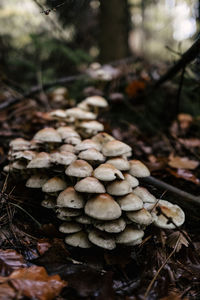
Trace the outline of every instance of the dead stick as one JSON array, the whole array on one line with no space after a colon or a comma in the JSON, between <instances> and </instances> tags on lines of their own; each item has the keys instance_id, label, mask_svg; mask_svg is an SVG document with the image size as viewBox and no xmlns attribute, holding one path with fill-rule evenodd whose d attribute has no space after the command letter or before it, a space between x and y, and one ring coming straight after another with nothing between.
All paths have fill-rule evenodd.
<instances>
[{"instance_id":1,"label":"dead stick","mask_svg":"<svg viewBox=\"0 0 200 300\"><path fill-rule=\"evenodd\" d=\"M193 203L199 206L200 206L200 196L195 196L178 188L171 185L155 178L156 177L148 176L150 177L141 178L140 181L145 183L150 184L159 188L167 190L183 198L188 201L188 202Z\"/></svg>"}]
</instances>

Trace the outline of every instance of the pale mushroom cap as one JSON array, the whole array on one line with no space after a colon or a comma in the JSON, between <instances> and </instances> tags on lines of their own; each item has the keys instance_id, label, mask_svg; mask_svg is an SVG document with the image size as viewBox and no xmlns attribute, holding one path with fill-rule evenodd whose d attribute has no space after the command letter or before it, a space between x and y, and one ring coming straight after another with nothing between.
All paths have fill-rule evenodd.
<instances>
[{"instance_id":1,"label":"pale mushroom cap","mask_svg":"<svg viewBox=\"0 0 200 300\"><path fill-rule=\"evenodd\" d=\"M75 188L75 190L79 192L90 193L105 193L105 188L101 182L97 179L93 177L87 177L77 182L77 183L74 188Z\"/></svg>"},{"instance_id":2,"label":"pale mushroom cap","mask_svg":"<svg viewBox=\"0 0 200 300\"><path fill-rule=\"evenodd\" d=\"M75 247L86 248L90 248L92 246L88 239L87 234L85 232L81 231L76 233L71 234L65 238L65 243L67 243L67 244Z\"/></svg>"},{"instance_id":3,"label":"pale mushroom cap","mask_svg":"<svg viewBox=\"0 0 200 300\"><path fill-rule=\"evenodd\" d=\"M121 196L131 193L132 191L131 185L125 180L116 180L112 182L107 185L107 192L112 195L117 196Z\"/></svg>"},{"instance_id":4,"label":"pale mushroom cap","mask_svg":"<svg viewBox=\"0 0 200 300\"><path fill-rule=\"evenodd\" d=\"M130 165L128 160L124 158L120 157L115 157L117 158L112 158L108 160L107 161L106 163L110 164L117 168L118 170L122 171L126 171L130 169Z\"/></svg>"},{"instance_id":5,"label":"pale mushroom cap","mask_svg":"<svg viewBox=\"0 0 200 300\"><path fill-rule=\"evenodd\" d=\"M77 107L75 108L67 109L66 112L66 116L73 117L77 119L84 120L84 119L87 120L94 120L96 119L96 115L94 113L85 111Z\"/></svg>"},{"instance_id":6,"label":"pale mushroom cap","mask_svg":"<svg viewBox=\"0 0 200 300\"><path fill-rule=\"evenodd\" d=\"M48 180L49 179L48 176L39 174L35 174L37 175L33 175L27 180L26 185L26 187L33 188L42 188L42 187Z\"/></svg>"},{"instance_id":7,"label":"pale mushroom cap","mask_svg":"<svg viewBox=\"0 0 200 300\"><path fill-rule=\"evenodd\" d=\"M82 110L86 111L90 111L90 108L86 101L87 100L84 100L82 101L76 106Z\"/></svg>"},{"instance_id":8,"label":"pale mushroom cap","mask_svg":"<svg viewBox=\"0 0 200 300\"><path fill-rule=\"evenodd\" d=\"M28 150L24 150L26 151L20 151L11 153L11 157L17 160L18 159L31 160L36 156L36 152Z\"/></svg>"},{"instance_id":9,"label":"pale mushroom cap","mask_svg":"<svg viewBox=\"0 0 200 300\"><path fill-rule=\"evenodd\" d=\"M142 199L144 203L148 202L149 203L156 203L156 199L146 188L138 186L138 188L137 186L134 190L133 188L133 193L137 195L138 197Z\"/></svg>"},{"instance_id":10,"label":"pale mushroom cap","mask_svg":"<svg viewBox=\"0 0 200 300\"><path fill-rule=\"evenodd\" d=\"M48 199L44 199L41 203L41 207L42 206L49 209L54 209L56 207L56 203L55 199L50 198L46 198Z\"/></svg>"},{"instance_id":11,"label":"pale mushroom cap","mask_svg":"<svg viewBox=\"0 0 200 300\"><path fill-rule=\"evenodd\" d=\"M103 131L104 129L104 128L103 124L97 121L83 121L85 122L81 122L78 126L80 128L84 129L89 132L96 131L96 132Z\"/></svg>"},{"instance_id":12,"label":"pale mushroom cap","mask_svg":"<svg viewBox=\"0 0 200 300\"><path fill-rule=\"evenodd\" d=\"M104 181L112 181L116 179L116 178L123 179L124 179L124 177L122 173L112 165L105 163L107 164L102 164L94 170L94 176L98 179Z\"/></svg>"},{"instance_id":13,"label":"pale mushroom cap","mask_svg":"<svg viewBox=\"0 0 200 300\"><path fill-rule=\"evenodd\" d=\"M90 96L92 97L87 97L85 100L88 105L95 107L101 107L103 108L108 106L108 103L105 98L104 98L100 96Z\"/></svg>"},{"instance_id":14,"label":"pale mushroom cap","mask_svg":"<svg viewBox=\"0 0 200 300\"><path fill-rule=\"evenodd\" d=\"M57 130L57 131L63 140L70 137L79 137L80 139L80 136L75 130L68 126L61 126L63 127L59 127Z\"/></svg>"},{"instance_id":15,"label":"pale mushroom cap","mask_svg":"<svg viewBox=\"0 0 200 300\"><path fill-rule=\"evenodd\" d=\"M93 170L92 166L85 161L83 160L77 160L68 166L68 167L65 172L67 174L65 175L71 176L83 178L84 177L88 177L92 174Z\"/></svg>"},{"instance_id":16,"label":"pale mushroom cap","mask_svg":"<svg viewBox=\"0 0 200 300\"><path fill-rule=\"evenodd\" d=\"M62 179L58 177L54 177L50 179L42 186L42 191L48 193L52 193L64 190L67 186L67 183Z\"/></svg>"},{"instance_id":17,"label":"pale mushroom cap","mask_svg":"<svg viewBox=\"0 0 200 300\"><path fill-rule=\"evenodd\" d=\"M122 155L127 152L131 151L132 150L131 147L124 143L117 140L112 140L114 141L109 141L109 142L105 144L102 150L103 154L106 156L110 157L114 157Z\"/></svg>"},{"instance_id":18,"label":"pale mushroom cap","mask_svg":"<svg viewBox=\"0 0 200 300\"><path fill-rule=\"evenodd\" d=\"M51 94L54 95L60 95L67 96L68 92L67 88L65 87L57 87L59 88L54 89Z\"/></svg>"},{"instance_id":19,"label":"pale mushroom cap","mask_svg":"<svg viewBox=\"0 0 200 300\"><path fill-rule=\"evenodd\" d=\"M50 155L48 153L44 152L41 152L39 153L31 160L27 166L27 168L49 168L51 166L50 159Z\"/></svg>"},{"instance_id":20,"label":"pale mushroom cap","mask_svg":"<svg viewBox=\"0 0 200 300\"><path fill-rule=\"evenodd\" d=\"M144 208L141 209L137 211L127 212L127 214L126 214L129 219L134 222L141 225L146 225L146 226L151 224L153 221L152 215Z\"/></svg>"},{"instance_id":21,"label":"pale mushroom cap","mask_svg":"<svg viewBox=\"0 0 200 300\"><path fill-rule=\"evenodd\" d=\"M96 230L91 230L93 231L89 232L88 239L95 245L102 248L110 250L114 249L116 246L114 238L106 234Z\"/></svg>"},{"instance_id":22,"label":"pale mushroom cap","mask_svg":"<svg viewBox=\"0 0 200 300\"><path fill-rule=\"evenodd\" d=\"M166 214L170 219L171 217L173 221L178 227L180 226L184 223L185 219L185 215L182 209L177 205L171 203L165 200L159 200L157 206L159 206L164 214ZM165 229L174 229L175 227L175 225L171 223L168 224L168 219L164 216L161 214L162 215L158 215L158 213L156 213L158 217L157 218L154 222L154 226L155 225L158 227Z\"/></svg>"},{"instance_id":23,"label":"pale mushroom cap","mask_svg":"<svg viewBox=\"0 0 200 300\"><path fill-rule=\"evenodd\" d=\"M117 201L123 211L135 211L139 210L143 208L143 203L142 199L141 199L136 195L133 193L131 193L127 195L119 198Z\"/></svg>"},{"instance_id":24,"label":"pale mushroom cap","mask_svg":"<svg viewBox=\"0 0 200 300\"><path fill-rule=\"evenodd\" d=\"M144 235L144 231L139 229L137 229L130 225L128 225L123 232L118 234L116 237L116 243L125 244L129 244L139 239L143 239L142 238Z\"/></svg>"},{"instance_id":25,"label":"pale mushroom cap","mask_svg":"<svg viewBox=\"0 0 200 300\"><path fill-rule=\"evenodd\" d=\"M122 174L124 175L124 179L127 181L128 181L132 188L134 188L138 186L139 184L139 183L138 179L131 175L127 173Z\"/></svg>"},{"instance_id":26,"label":"pale mushroom cap","mask_svg":"<svg viewBox=\"0 0 200 300\"><path fill-rule=\"evenodd\" d=\"M58 132L53 128L45 128L39 131L34 135L34 139L42 142L52 142L54 143L61 142L61 138Z\"/></svg>"},{"instance_id":27,"label":"pale mushroom cap","mask_svg":"<svg viewBox=\"0 0 200 300\"><path fill-rule=\"evenodd\" d=\"M48 114L52 117L59 118L65 118L66 116L66 114L64 110L60 109L57 109L52 111Z\"/></svg>"},{"instance_id":28,"label":"pale mushroom cap","mask_svg":"<svg viewBox=\"0 0 200 300\"><path fill-rule=\"evenodd\" d=\"M141 161L137 160L131 160L129 161L130 165L130 168L129 173L134 176L139 178L146 177L150 176L150 172L149 170Z\"/></svg>"},{"instance_id":29,"label":"pale mushroom cap","mask_svg":"<svg viewBox=\"0 0 200 300\"><path fill-rule=\"evenodd\" d=\"M100 229L98 230L104 231L110 233L117 233L121 232L125 229L126 225L126 223L123 218L119 218L119 219L111 221L102 222L94 223L95 228Z\"/></svg>"},{"instance_id":30,"label":"pale mushroom cap","mask_svg":"<svg viewBox=\"0 0 200 300\"><path fill-rule=\"evenodd\" d=\"M78 137L73 136L75 137L71 136L73 137L69 137L64 140L65 143L71 144L75 146L79 145L81 143L81 139L82 138Z\"/></svg>"},{"instance_id":31,"label":"pale mushroom cap","mask_svg":"<svg viewBox=\"0 0 200 300\"><path fill-rule=\"evenodd\" d=\"M69 144L63 144L63 145L59 147L59 151L62 152L62 151L67 152L69 152L74 153L75 151L74 146Z\"/></svg>"},{"instance_id":32,"label":"pale mushroom cap","mask_svg":"<svg viewBox=\"0 0 200 300\"><path fill-rule=\"evenodd\" d=\"M105 160L105 158L98 150L91 148L87 150L85 150L79 153L78 157L81 159L91 161L95 161L104 162Z\"/></svg>"},{"instance_id":33,"label":"pale mushroom cap","mask_svg":"<svg viewBox=\"0 0 200 300\"><path fill-rule=\"evenodd\" d=\"M81 215L75 218L76 222L79 222L77 223L88 225L93 223L93 221L89 216L85 215Z\"/></svg>"},{"instance_id":34,"label":"pale mushroom cap","mask_svg":"<svg viewBox=\"0 0 200 300\"><path fill-rule=\"evenodd\" d=\"M76 223L77 222L64 222L64 223L60 225L59 230L60 232L70 234L70 233L74 233L78 232L82 230L82 226L81 225Z\"/></svg>"},{"instance_id":35,"label":"pale mushroom cap","mask_svg":"<svg viewBox=\"0 0 200 300\"><path fill-rule=\"evenodd\" d=\"M106 194L100 194L100 195L93 197L87 201L86 205L85 206L85 213L89 216L94 218L98 220L113 220L118 219L121 215L121 210L118 204L117 203L110 195Z\"/></svg>"},{"instance_id":36,"label":"pale mushroom cap","mask_svg":"<svg viewBox=\"0 0 200 300\"><path fill-rule=\"evenodd\" d=\"M102 145L103 145L109 142L110 141L116 140L115 139L115 138L105 132L101 132L99 133L93 137L92 138L93 141Z\"/></svg>"},{"instance_id":37,"label":"pale mushroom cap","mask_svg":"<svg viewBox=\"0 0 200 300\"><path fill-rule=\"evenodd\" d=\"M55 211L59 214L57 216L59 219L68 221L70 219L68 218L75 217L76 217L82 214L82 211L80 209L66 208L59 208Z\"/></svg>"},{"instance_id":38,"label":"pale mushroom cap","mask_svg":"<svg viewBox=\"0 0 200 300\"><path fill-rule=\"evenodd\" d=\"M63 151L59 152L57 151L50 154L50 161L55 164L56 164L67 165L65 166L69 165L76 160L76 155L70 152Z\"/></svg>"},{"instance_id":39,"label":"pale mushroom cap","mask_svg":"<svg viewBox=\"0 0 200 300\"><path fill-rule=\"evenodd\" d=\"M15 151L24 150L28 150L30 147L30 142L22 138L17 138L13 140L9 143L10 148L13 148L11 149Z\"/></svg>"},{"instance_id":40,"label":"pale mushroom cap","mask_svg":"<svg viewBox=\"0 0 200 300\"><path fill-rule=\"evenodd\" d=\"M57 199L57 206L60 207L72 208L76 209L80 209L84 207L85 202L82 196L76 192L74 188L73 187L69 187L60 193Z\"/></svg>"},{"instance_id":41,"label":"pale mushroom cap","mask_svg":"<svg viewBox=\"0 0 200 300\"><path fill-rule=\"evenodd\" d=\"M90 139L86 139L83 141L75 147L75 151L78 151L76 152L87 150L92 148L97 150L100 151L101 149L100 145L99 144L95 142Z\"/></svg>"}]
</instances>

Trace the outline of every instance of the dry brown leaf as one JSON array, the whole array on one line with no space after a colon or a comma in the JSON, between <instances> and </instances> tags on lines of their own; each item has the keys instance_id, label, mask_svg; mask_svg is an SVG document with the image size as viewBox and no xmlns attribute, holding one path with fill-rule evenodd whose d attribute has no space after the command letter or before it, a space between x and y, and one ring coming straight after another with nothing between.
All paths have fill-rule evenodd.
<instances>
[{"instance_id":1,"label":"dry brown leaf","mask_svg":"<svg viewBox=\"0 0 200 300\"><path fill-rule=\"evenodd\" d=\"M169 247L174 248L176 247L176 252L179 252L181 250L182 246L188 247L189 243L189 242L186 238L181 232L177 231L176 231L172 233L168 236L166 243ZM189 236L187 236L189 240L190 240ZM187 235L185 232L184 233Z\"/></svg>"},{"instance_id":2,"label":"dry brown leaf","mask_svg":"<svg viewBox=\"0 0 200 300\"><path fill-rule=\"evenodd\" d=\"M187 181L190 181L197 185L199 185L200 183L200 181L191 171L183 169L178 169L176 170L168 168L166 170L171 174L176 177L179 178L181 178Z\"/></svg>"},{"instance_id":3,"label":"dry brown leaf","mask_svg":"<svg viewBox=\"0 0 200 300\"><path fill-rule=\"evenodd\" d=\"M44 300L49 300L53 299L60 294L61 290L68 284L64 281L62 281L59 275L49 276L46 271L43 267L33 266L29 268L22 268L15 271L8 277L0 277L0 295L5 295L7 287L9 295L11 295L9 299L20 299L26 297L33 299ZM10 290L11 285L15 294ZM21 298L17 298L20 294ZM0 298L1 300L5 298Z\"/></svg>"},{"instance_id":4,"label":"dry brown leaf","mask_svg":"<svg viewBox=\"0 0 200 300\"><path fill-rule=\"evenodd\" d=\"M185 300L189 300L189 299L185 297L183 298L181 297L183 296L177 293L173 292L171 293L167 296L160 299L161 300L182 300L180 299Z\"/></svg>"},{"instance_id":5,"label":"dry brown leaf","mask_svg":"<svg viewBox=\"0 0 200 300\"><path fill-rule=\"evenodd\" d=\"M26 266L26 264L23 257L14 250L0 250L0 275L3 276L7 276L13 271L17 269L22 268Z\"/></svg>"},{"instance_id":6,"label":"dry brown leaf","mask_svg":"<svg viewBox=\"0 0 200 300\"><path fill-rule=\"evenodd\" d=\"M186 157L172 156L172 154L169 158L169 160L168 165L173 168L180 169L184 169L193 170L197 168L199 164L199 162L197 161L191 160Z\"/></svg>"}]
</instances>

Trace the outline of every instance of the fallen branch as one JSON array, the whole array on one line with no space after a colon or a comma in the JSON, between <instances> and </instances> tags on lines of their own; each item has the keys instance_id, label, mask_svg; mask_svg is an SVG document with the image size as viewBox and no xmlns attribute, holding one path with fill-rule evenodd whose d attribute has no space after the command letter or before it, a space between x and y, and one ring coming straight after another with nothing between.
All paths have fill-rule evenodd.
<instances>
[{"instance_id":1,"label":"fallen branch","mask_svg":"<svg viewBox=\"0 0 200 300\"><path fill-rule=\"evenodd\" d=\"M183 198L188 202L195 204L199 206L200 206L200 196L195 196L189 193L182 190L162 181L155 178L151 176L148 177L142 178L141 177L140 181L145 183L150 184L159 188L167 190Z\"/></svg>"}]
</instances>

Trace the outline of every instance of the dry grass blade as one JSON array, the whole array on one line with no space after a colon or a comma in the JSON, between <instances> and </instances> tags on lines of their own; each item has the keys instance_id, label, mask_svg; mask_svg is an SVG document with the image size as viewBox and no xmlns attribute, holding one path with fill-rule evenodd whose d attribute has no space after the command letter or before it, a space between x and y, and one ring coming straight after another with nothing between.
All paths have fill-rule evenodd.
<instances>
[{"instance_id":1,"label":"dry grass blade","mask_svg":"<svg viewBox=\"0 0 200 300\"><path fill-rule=\"evenodd\" d=\"M176 252L179 252L181 250L182 246L188 247L189 243L188 239L189 240L190 239L189 236L187 241L186 237L181 233L183 232L178 231L171 233L168 237L166 243L169 247L174 248L176 247ZM185 231L184 233L186 234ZM178 245L177 243L178 240Z\"/></svg>"}]
</instances>

